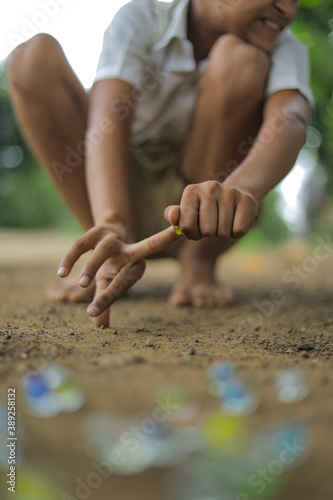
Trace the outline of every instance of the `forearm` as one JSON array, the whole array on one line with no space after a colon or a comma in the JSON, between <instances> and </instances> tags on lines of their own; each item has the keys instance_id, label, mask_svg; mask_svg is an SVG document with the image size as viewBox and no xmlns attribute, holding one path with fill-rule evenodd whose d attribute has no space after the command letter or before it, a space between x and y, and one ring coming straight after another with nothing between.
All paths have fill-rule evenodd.
<instances>
[{"instance_id":1,"label":"forearm","mask_svg":"<svg viewBox=\"0 0 333 500\"><path fill-rule=\"evenodd\" d=\"M131 118L121 120L112 110L112 102L108 101L104 107L98 104L92 96L92 107L86 137L86 174L88 191L93 217L95 224L107 223L118 224L125 228L127 234L134 234L134 228L130 196L130 153L129 155ZM96 140L96 131L102 129L106 131L99 133L99 140Z\"/></svg>"},{"instance_id":2,"label":"forearm","mask_svg":"<svg viewBox=\"0 0 333 500\"><path fill-rule=\"evenodd\" d=\"M267 194L272 189L285 177L292 168L296 160L300 150L304 143L306 134L304 128L296 121L292 121L282 130L271 135L269 143L265 141L265 137L269 137L268 132L271 130L268 122L264 125L250 153L243 163L230 175L225 183L248 191L261 201Z\"/></svg>"},{"instance_id":3,"label":"forearm","mask_svg":"<svg viewBox=\"0 0 333 500\"><path fill-rule=\"evenodd\" d=\"M307 103L303 106L303 97L299 96L301 108L297 109L292 102L278 108L272 105L282 99L273 100L266 110L264 121L257 138L250 152L242 163L224 182L249 192L260 202L291 170L306 139L306 134L309 112Z\"/></svg>"}]
</instances>

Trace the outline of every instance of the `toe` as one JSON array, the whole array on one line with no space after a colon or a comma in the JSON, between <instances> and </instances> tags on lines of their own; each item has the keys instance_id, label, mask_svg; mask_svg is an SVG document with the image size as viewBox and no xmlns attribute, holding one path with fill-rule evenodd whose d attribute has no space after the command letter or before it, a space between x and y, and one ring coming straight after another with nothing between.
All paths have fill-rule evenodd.
<instances>
[{"instance_id":1,"label":"toe","mask_svg":"<svg viewBox=\"0 0 333 500\"><path fill-rule=\"evenodd\" d=\"M225 290L220 296L218 300L218 304L224 306L226 306L231 305L235 303L235 298L234 293L228 290Z\"/></svg>"},{"instance_id":2,"label":"toe","mask_svg":"<svg viewBox=\"0 0 333 500\"><path fill-rule=\"evenodd\" d=\"M192 298L192 302L193 306L198 307L205 307L207 302L207 298L203 296L196 296Z\"/></svg>"},{"instance_id":3,"label":"toe","mask_svg":"<svg viewBox=\"0 0 333 500\"><path fill-rule=\"evenodd\" d=\"M206 307L213 307L217 306L217 304L216 297L207 297L205 303Z\"/></svg>"},{"instance_id":4,"label":"toe","mask_svg":"<svg viewBox=\"0 0 333 500\"><path fill-rule=\"evenodd\" d=\"M68 300L74 302L86 302L90 301L93 297L93 294L88 292L86 289L71 289L73 290L68 290Z\"/></svg>"},{"instance_id":5,"label":"toe","mask_svg":"<svg viewBox=\"0 0 333 500\"><path fill-rule=\"evenodd\" d=\"M203 308L207 308L216 307L217 303L216 304L216 300L213 296L207 295L203 295L205 296L197 296L193 298L192 302L195 307Z\"/></svg>"},{"instance_id":6,"label":"toe","mask_svg":"<svg viewBox=\"0 0 333 500\"><path fill-rule=\"evenodd\" d=\"M208 308L226 306L232 304L234 301L234 295L227 290L222 290L214 286L214 287L207 289L194 289L192 293L192 298L191 302L195 307L204 308Z\"/></svg>"},{"instance_id":7,"label":"toe","mask_svg":"<svg viewBox=\"0 0 333 500\"><path fill-rule=\"evenodd\" d=\"M86 302L92 299L94 295L95 283L94 283L87 288L81 288L76 281L72 280L71 281L59 283L51 283L47 285L45 292L48 299L55 301L85 302Z\"/></svg>"},{"instance_id":8,"label":"toe","mask_svg":"<svg viewBox=\"0 0 333 500\"><path fill-rule=\"evenodd\" d=\"M190 305L191 301L189 293L185 290L179 289L175 289L171 294L169 298L169 302L172 304L177 305Z\"/></svg>"},{"instance_id":9,"label":"toe","mask_svg":"<svg viewBox=\"0 0 333 500\"><path fill-rule=\"evenodd\" d=\"M53 288L47 288L46 290L46 294L47 298L53 301L61 301L65 300L65 291L59 288L51 287Z\"/></svg>"}]
</instances>

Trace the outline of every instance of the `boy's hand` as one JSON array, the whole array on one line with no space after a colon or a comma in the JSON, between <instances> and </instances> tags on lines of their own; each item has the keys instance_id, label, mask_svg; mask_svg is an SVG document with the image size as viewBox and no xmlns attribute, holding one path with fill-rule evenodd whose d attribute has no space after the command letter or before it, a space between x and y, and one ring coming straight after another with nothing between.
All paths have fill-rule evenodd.
<instances>
[{"instance_id":1,"label":"boy's hand","mask_svg":"<svg viewBox=\"0 0 333 500\"><path fill-rule=\"evenodd\" d=\"M178 226L184 235L189 239L198 240L204 237L217 236L221 238L240 238L246 234L252 226L258 216L259 208L259 203L253 194L235 186L232 186L214 181L207 181L197 184L193 184L186 187L183 193L179 207L175 205L167 207L164 214L165 218L174 226Z\"/></svg>"},{"instance_id":2,"label":"boy's hand","mask_svg":"<svg viewBox=\"0 0 333 500\"><path fill-rule=\"evenodd\" d=\"M172 226L148 238L137 243L126 243L107 225L99 225L92 228L76 241L60 263L58 275L64 277L68 276L77 260L86 252L93 250L91 257L83 269L79 278L79 284L83 287L88 287L96 276L96 289L94 298L87 311L90 316L94 317L96 326L109 326L110 306L141 278L145 270L145 263L144 258L161 250L179 238Z\"/></svg>"}]
</instances>

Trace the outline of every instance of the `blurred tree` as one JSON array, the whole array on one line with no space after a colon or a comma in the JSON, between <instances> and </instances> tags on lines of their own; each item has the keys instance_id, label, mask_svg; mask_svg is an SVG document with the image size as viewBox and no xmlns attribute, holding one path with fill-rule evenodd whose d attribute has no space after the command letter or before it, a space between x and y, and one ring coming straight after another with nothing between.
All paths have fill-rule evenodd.
<instances>
[{"instance_id":1,"label":"blurred tree","mask_svg":"<svg viewBox=\"0 0 333 500\"><path fill-rule=\"evenodd\" d=\"M40 169L24 140L17 125L8 93L8 83L6 77L5 62L0 62L0 69L0 226L23 227L31 227L35 228L61 225L65 227L72 227L72 218L64 206L44 171Z\"/></svg>"},{"instance_id":2,"label":"blurred tree","mask_svg":"<svg viewBox=\"0 0 333 500\"><path fill-rule=\"evenodd\" d=\"M313 120L313 125L320 133L322 137L322 142L319 151L320 159L324 166L328 169L329 175L329 190L332 194L333 182L333 69L333 0L301 0L301 6L298 18L293 25L293 31L300 40L309 47L312 71L312 85L316 106L316 110Z\"/></svg>"}]
</instances>

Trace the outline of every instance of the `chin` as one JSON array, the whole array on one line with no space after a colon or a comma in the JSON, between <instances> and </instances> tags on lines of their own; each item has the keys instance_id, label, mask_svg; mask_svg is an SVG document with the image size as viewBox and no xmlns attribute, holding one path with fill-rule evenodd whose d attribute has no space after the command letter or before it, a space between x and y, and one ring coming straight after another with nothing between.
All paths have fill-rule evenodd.
<instances>
[{"instance_id":1,"label":"chin","mask_svg":"<svg viewBox=\"0 0 333 500\"><path fill-rule=\"evenodd\" d=\"M257 47L267 53L271 53L275 48L276 47L277 39L273 42L266 41L255 39L249 39L248 42L253 45Z\"/></svg>"}]
</instances>

